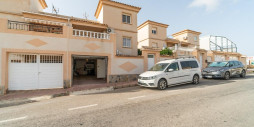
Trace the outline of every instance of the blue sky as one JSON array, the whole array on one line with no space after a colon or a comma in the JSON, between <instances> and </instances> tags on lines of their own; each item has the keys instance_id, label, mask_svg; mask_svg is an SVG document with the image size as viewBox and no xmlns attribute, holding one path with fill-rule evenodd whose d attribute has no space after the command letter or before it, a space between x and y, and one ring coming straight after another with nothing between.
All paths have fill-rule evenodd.
<instances>
[{"instance_id":1,"label":"blue sky","mask_svg":"<svg viewBox=\"0 0 254 127\"><path fill-rule=\"evenodd\" d=\"M147 20L151 20L163 23L170 25L168 29L168 35L172 35L174 33L185 29L189 29L197 31L202 32L202 36L211 34L212 35L219 35L224 36L228 38L237 44L239 52L245 55L254 56L254 31L254 0L116 0L116 1L138 6L142 8L138 15L138 24L141 24ZM83 18L85 13L87 14L89 19L96 20L94 16L95 11L99 0L46 0L49 7L44 11L48 12L52 12L52 4L57 8L59 8L59 14Z\"/></svg>"}]
</instances>

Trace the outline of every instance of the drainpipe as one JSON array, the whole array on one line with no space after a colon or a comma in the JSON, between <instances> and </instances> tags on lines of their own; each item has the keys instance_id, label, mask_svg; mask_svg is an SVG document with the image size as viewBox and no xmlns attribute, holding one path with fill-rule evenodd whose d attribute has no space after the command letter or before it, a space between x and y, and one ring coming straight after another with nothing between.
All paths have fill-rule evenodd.
<instances>
[{"instance_id":1,"label":"drainpipe","mask_svg":"<svg viewBox=\"0 0 254 127\"><path fill-rule=\"evenodd\" d=\"M68 70L69 64L69 46L70 32L70 18L68 18L68 20L67 27L68 25L67 30L67 68L66 66L67 70L67 80L69 77L69 68ZM71 87L71 78L69 79L69 83L65 85L69 85L64 87Z\"/></svg>"}]
</instances>

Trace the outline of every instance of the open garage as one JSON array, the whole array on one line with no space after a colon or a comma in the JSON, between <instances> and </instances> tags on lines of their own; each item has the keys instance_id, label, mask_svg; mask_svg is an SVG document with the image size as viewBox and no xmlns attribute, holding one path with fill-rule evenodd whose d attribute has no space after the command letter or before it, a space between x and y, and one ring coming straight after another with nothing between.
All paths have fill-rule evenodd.
<instances>
[{"instance_id":1,"label":"open garage","mask_svg":"<svg viewBox=\"0 0 254 127\"><path fill-rule=\"evenodd\" d=\"M72 60L72 65L73 81L73 85L82 85L97 84L106 83L107 81L107 72L108 58L104 56L89 56L73 55Z\"/></svg>"}]
</instances>

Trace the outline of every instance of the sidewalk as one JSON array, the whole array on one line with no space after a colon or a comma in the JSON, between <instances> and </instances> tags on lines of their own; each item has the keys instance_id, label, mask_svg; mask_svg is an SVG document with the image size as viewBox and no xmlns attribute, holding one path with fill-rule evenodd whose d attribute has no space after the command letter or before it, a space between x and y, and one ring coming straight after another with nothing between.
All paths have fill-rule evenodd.
<instances>
[{"instance_id":1,"label":"sidewalk","mask_svg":"<svg viewBox=\"0 0 254 127\"><path fill-rule=\"evenodd\" d=\"M9 92L8 94L0 96L0 108L3 107L18 105L22 104L35 102L47 99L49 99L62 96L77 95L89 94L96 93L111 91L115 89L123 88L128 87L136 86L137 85L137 81L132 81L134 82L127 82L119 83L107 84L109 83L100 84L84 85L74 86L70 88L66 89L54 89L40 90L20 91Z\"/></svg>"}]
</instances>

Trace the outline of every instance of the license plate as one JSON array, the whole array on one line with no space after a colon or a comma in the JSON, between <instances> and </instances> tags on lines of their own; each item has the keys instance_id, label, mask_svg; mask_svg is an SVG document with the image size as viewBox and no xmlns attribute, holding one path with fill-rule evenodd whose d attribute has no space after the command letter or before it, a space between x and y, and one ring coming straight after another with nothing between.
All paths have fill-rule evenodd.
<instances>
[{"instance_id":1,"label":"license plate","mask_svg":"<svg viewBox=\"0 0 254 127\"><path fill-rule=\"evenodd\" d=\"M143 81L140 80L137 82L141 83L145 83Z\"/></svg>"},{"instance_id":2,"label":"license plate","mask_svg":"<svg viewBox=\"0 0 254 127\"><path fill-rule=\"evenodd\" d=\"M212 78L212 76L205 76L208 78Z\"/></svg>"}]
</instances>

